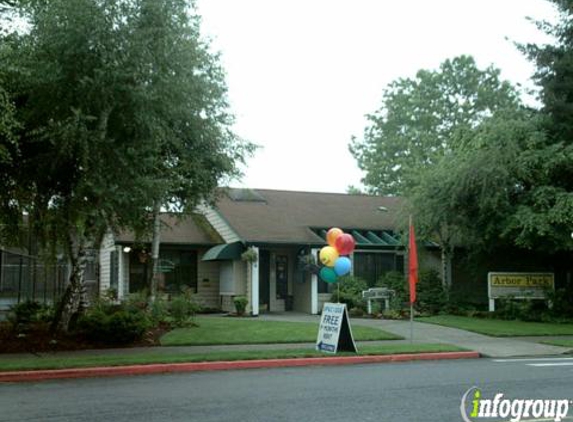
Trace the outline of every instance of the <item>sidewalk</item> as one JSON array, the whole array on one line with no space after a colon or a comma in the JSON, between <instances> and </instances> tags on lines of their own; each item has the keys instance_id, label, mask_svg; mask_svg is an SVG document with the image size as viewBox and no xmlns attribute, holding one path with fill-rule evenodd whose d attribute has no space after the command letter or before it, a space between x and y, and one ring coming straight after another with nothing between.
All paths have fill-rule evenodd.
<instances>
[{"instance_id":1,"label":"sidewalk","mask_svg":"<svg viewBox=\"0 0 573 422\"><path fill-rule=\"evenodd\" d=\"M60 351L52 353L41 353L36 356L47 356L56 355L60 357L91 356L100 356L130 354L162 354L168 355L174 353L201 354L219 352L248 351L288 350L301 349L307 349L314 350L316 343L279 343L275 344L252 344L230 345L190 346L166 346L144 347L101 349L93 349L70 351ZM409 344L410 340L383 340L381 341L369 341L357 342L358 349L362 345ZM24 356L29 357L33 355L29 354L19 354L0 354L0 360L17 360Z\"/></svg>"},{"instance_id":2,"label":"sidewalk","mask_svg":"<svg viewBox=\"0 0 573 422\"><path fill-rule=\"evenodd\" d=\"M482 356L499 358L504 357L514 357L558 355L573 351L569 348L541 344L537 342L540 338L536 337L492 337L453 328L418 322L414 322L414 343L441 343L448 344L479 352ZM57 352L59 357L84 356L97 356L144 353L169 354L176 352L181 353L197 354L217 352L264 350L314 349L315 343L287 343L283 344L254 344L232 345L189 346L120 348L112 349L97 349ZM360 325L378 328L403 337L404 340L365 341L357 343L358 348L362 345L405 344L410 344L410 325L409 321L351 318L351 326ZM304 322L319 323L320 316L288 312L281 314L261 314L258 318L262 320L277 321ZM5 360L18 359L31 354L0 354L0 359ZM53 353L45 353L40 355L50 355Z\"/></svg>"},{"instance_id":3,"label":"sidewalk","mask_svg":"<svg viewBox=\"0 0 573 422\"><path fill-rule=\"evenodd\" d=\"M396 355L374 356L315 357L310 358L254 360L245 361L184 363L137 365L59 370L45 370L10 372L0 372L0 382L36 381L61 378L74 378L198 371L318 365L340 365L421 360L475 358L481 355L496 358L557 355L573 351L568 348L539 344L536 337L515 338L496 338L452 328L430 324L414 322L414 343L442 343L461 347L473 352L421 353ZM314 343L291 343L286 344L215 345L211 346L143 347L136 348L83 350L42 354L38 357L54 355L64 358L69 357L118 355L127 354L170 354L174 353L193 354L257 350L261 351L270 350L314 349ZM383 320L355 318L350 321L353 326L362 325L381 329L402 336L406 340L394 340L357 342L358 348L364 345L403 344L410 344L410 321ZM318 324L320 317L305 314L286 313L260 315L261 320L277 321L310 322ZM32 356L29 354L0 354L0 360L15 360Z\"/></svg>"},{"instance_id":4,"label":"sidewalk","mask_svg":"<svg viewBox=\"0 0 573 422\"><path fill-rule=\"evenodd\" d=\"M472 351L453 351L449 352L424 352L377 355L353 355L349 356L329 355L310 357L280 358L198 362L131 364L116 366L103 366L60 369L43 369L0 372L0 384L7 382L31 382L61 379L138 375L208 371L316 366L332 366L428 360L473 359L480 357L479 353ZM287 344L259 344L196 346L150 347L81 350L38 354L0 354L0 361L16 361L36 355L39 360L44 357L71 358L131 355L164 355L175 354L182 355L207 354L221 352L263 351L301 349L314 350L316 343L289 343ZM358 349L365 345L387 345L410 344L410 340L386 340L382 341L367 341L357 342Z\"/></svg>"},{"instance_id":5,"label":"sidewalk","mask_svg":"<svg viewBox=\"0 0 573 422\"><path fill-rule=\"evenodd\" d=\"M571 348L546 345L538 343L531 337L491 337L467 331L425 323L414 322L414 343L444 343L479 352L483 356L496 358L557 355L572 352ZM375 327L401 336L410 339L410 321L351 318L351 324ZM284 314L273 314L261 315L260 318L274 321L313 322L318 323L320 317L311 315L286 313Z\"/></svg>"}]
</instances>

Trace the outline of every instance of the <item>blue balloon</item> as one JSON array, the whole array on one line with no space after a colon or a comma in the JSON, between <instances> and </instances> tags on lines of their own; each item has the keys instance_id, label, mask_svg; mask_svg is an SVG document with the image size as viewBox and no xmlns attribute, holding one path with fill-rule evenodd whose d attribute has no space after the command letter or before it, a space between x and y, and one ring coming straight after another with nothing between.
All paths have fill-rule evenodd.
<instances>
[{"instance_id":1,"label":"blue balloon","mask_svg":"<svg viewBox=\"0 0 573 422\"><path fill-rule=\"evenodd\" d=\"M335 261L334 270L337 276L343 276L349 273L350 273L351 267L352 266L351 261L348 257L344 256L340 257Z\"/></svg>"},{"instance_id":2,"label":"blue balloon","mask_svg":"<svg viewBox=\"0 0 573 422\"><path fill-rule=\"evenodd\" d=\"M326 267L322 267L320 271L320 278L324 281L328 283L335 283L337 280L337 276L333 268Z\"/></svg>"}]
</instances>

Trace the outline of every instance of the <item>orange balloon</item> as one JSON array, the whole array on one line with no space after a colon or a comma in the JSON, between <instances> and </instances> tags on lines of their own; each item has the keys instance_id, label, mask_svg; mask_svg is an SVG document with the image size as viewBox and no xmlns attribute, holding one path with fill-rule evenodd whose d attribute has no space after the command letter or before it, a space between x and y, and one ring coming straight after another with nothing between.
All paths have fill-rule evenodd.
<instances>
[{"instance_id":1,"label":"orange balloon","mask_svg":"<svg viewBox=\"0 0 573 422\"><path fill-rule=\"evenodd\" d=\"M327 238L327 242L330 246L335 247L335 243L337 238L344 233L341 229L337 228L330 228L332 229L328 230L326 238Z\"/></svg>"}]
</instances>

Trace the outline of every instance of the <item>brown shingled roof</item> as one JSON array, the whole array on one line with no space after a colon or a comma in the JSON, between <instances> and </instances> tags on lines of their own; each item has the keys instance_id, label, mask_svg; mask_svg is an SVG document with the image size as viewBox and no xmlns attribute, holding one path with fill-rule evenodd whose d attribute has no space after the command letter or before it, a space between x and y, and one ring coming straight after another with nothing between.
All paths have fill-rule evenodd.
<instances>
[{"instance_id":1,"label":"brown shingled roof","mask_svg":"<svg viewBox=\"0 0 573 422\"><path fill-rule=\"evenodd\" d=\"M392 197L287 191L259 189L249 190L231 189L217 201L217 207L220 213L243 240L249 242L288 243L320 243L324 241L309 228L322 228L339 227L343 229L383 230L395 230L398 222L402 217L399 213L401 206L400 198ZM384 207L389 211L381 212L378 207ZM243 199L233 201L232 197Z\"/></svg>"},{"instance_id":2,"label":"brown shingled roof","mask_svg":"<svg viewBox=\"0 0 573 422\"><path fill-rule=\"evenodd\" d=\"M182 244L213 245L224 242L214 231L203 216L194 214L180 219L177 214L169 213L162 213L161 218L162 223L160 235L161 237L161 244ZM121 243L130 243L135 241L135 237L133 233L129 232L123 232L116 236L116 242Z\"/></svg>"}]
</instances>

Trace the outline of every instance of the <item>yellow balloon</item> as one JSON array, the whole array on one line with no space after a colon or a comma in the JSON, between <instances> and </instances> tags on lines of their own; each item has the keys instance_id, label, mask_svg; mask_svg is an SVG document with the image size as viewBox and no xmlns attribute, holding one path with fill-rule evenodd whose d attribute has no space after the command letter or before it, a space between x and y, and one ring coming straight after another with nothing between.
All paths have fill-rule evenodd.
<instances>
[{"instance_id":1,"label":"yellow balloon","mask_svg":"<svg viewBox=\"0 0 573 422\"><path fill-rule=\"evenodd\" d=\"M327 242L330 246L335 247L335 243L336 239L344 232L341 229L337 228L331 228L327 233Z\"/></svg>"},{"instance_id":2,"label":"yellow balloon","mask_svg":"<svg viewBox=\"0 0 573 422\"><path fill-rule=\"evenodd\" d=\"M328 267L334 267L336 259L337 260L339 256L339 255L338 251L333 247L329 246L326 246L321 249L319 254L319 258L322 264Z\"/></svg>"}]
</instances>

